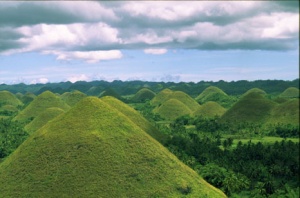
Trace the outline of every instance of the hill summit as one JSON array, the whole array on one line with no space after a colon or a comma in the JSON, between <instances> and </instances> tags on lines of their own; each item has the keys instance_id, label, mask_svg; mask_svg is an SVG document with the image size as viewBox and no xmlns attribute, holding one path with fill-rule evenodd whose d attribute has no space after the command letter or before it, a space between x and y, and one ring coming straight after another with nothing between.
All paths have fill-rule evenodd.
<instances>
[{"instance_id":1,"label":"hill summit","mask_svg":"<svg viewBox=\"0 0 300 198\"><path fill-rule=\"evenodd\" d=\"M172 154L116 108L95 97L87 97L80 101L70 110L59 116L31 135L16 151L0 164L0 173L1 193L2 197L186 197L226 197L223 193L206 182L195 172L181 162Z\"/></svg>"}]
</instances>

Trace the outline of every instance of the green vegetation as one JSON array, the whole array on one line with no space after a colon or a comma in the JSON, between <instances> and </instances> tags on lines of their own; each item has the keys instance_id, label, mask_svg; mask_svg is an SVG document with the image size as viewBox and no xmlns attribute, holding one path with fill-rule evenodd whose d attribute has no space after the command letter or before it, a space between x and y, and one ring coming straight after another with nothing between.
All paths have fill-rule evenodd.
<instances>
[{"instance_id":1,"label":"green vegetation","mask_svg":"<svg viewBox=\"0 0 300 198\"><path fill-rule=\"evenodd\" d=\"M179 117L192 114L192 112L185 104L178 100L173 98L166 101L159 106L154 109L153 112L159 115L163 118L169 120L173 120Z\"/></svg>"},{"instance_id":2,"label":"green vegetation","mask_svg":"<svg viewBox=\"0 0 300 198\"><path fill-rule=\"evenodd\" d=\"M57 107L50 107L52 108L48 108L36 116L30 123L25 126L25 130L29 133L35 132L37 130L46 124L51 120L63 113L65 112L65 111Z\"/></svg>"},{"instance_id":3,"label":"green vegetation","mask_svg":"<svg viewBox=\"0 0 300 198\"><path fill-rule=\"evenodd\" d=\"M89 97L82 100L66 113L58 117L30 136L16 151L0 164L1 197L59 197L63 196L78 197L121 197L226 197L222 192L207 183L192 170L186 166L121 112L95 97Z\"/></svg>"},{"instance_id":4,"label":"green vegetation","mask_svg":"<svg viewBox=\"0 0 300 198\"><path fill-rule=\"evenodd\" d=\"M0 91L0 107L4 105L12 105L16 107L24 105L23 104L15 95L8 91Z\"/></svg>"},{"instance_id":5,"label":"green vegetation","mask_svg":"<svg viewBox=\"0 0 300 198\"><path fill-rule=\"evenodd\" d=\"M69 92L65 92L65 93L61 95L62 100L66 102L66 104L67 104L72 107L73 106L82 99L86 97L86 94L83 93L79 91L75 90L76 91Z\"/></svg>"},{"instance_id":6,"label":"green vegetation","mask_svg":"<svg viewBox=\"0 0 300 198\"><path fill-rule=\"evenodd\" d=\"M27 93L23 95L22 96L20 99L24 104L26 106L36 98L36 96L32 93L28 93L30 92Z\"/></svg>"},{"instance_id":7,"label":"green vegetation","mask_svg":"<svg viewBox=\"0 0 300 198\"><path fill-rule=\"evenodd\" d=\"M49 91L45 91L34 99L30 104L17 115L14 119L14 120L22 122L26 122L29 120L31 120L37 116L48 108L53 107L57 107L63 109L61 110L66 110L70 109L69 105L68 105L57 96L51 92Z\"/></svg>"},{"instance_id":8,"label":"green vegetation","mask_svg":"<svg viewBox=\"0 0 300 198\"><path fill-rule=\"evenodd\" d=\"M256 93L262 95L266 95L267 94L264 90L257 88L253 88L249 90L242 95L243 98L245 96L252 93Z\"/></svg>"},{"instance_id":9,"label":"green vegetation","mask_svg":"<svg viewBox=\"0 0 300 198\"><path fill-rule=\"evenodd\" d=\"M131 101L136 102L145 102L146 100L150 100L154 98L156 94L154 92L147 88L143 88L139 90L131 99Z\"/></svg>"},{"instance_id":10,"label":"green vegetation","mask_svg":"<svg viewBox=\"0 0 300 198\"><path fill-rule=\"evenodd\" d=\"M196 116L201 116L207 118L218 116L222 116L226 111L227 110L216 102L212 101L209 101L204 104L196 111L195 111L193 115Z\"/></svg>"},{"instance_id":11,"label":"green vegetation","mask_svg":"<svg viewBox=\"0 0 300 198\"><path fill-rule=\"evenodd\" d=\"M288 98L299 98L299 88L294 87L290 87L288 88L283 92L279 95L279 97Z\"/></svg>"},{"instance_id":12,"label":"green vegetation","mask_svg":"<svg viewBox=\"0 0 300 198\"><path fill-rule=\"evenodd\" d=\"M164 101L168 100L170 95L174 92L173 91L169 89L165 89L161 91L151 100L151 104L155 106L161 105Z\"/></svg>"}]
</instances>

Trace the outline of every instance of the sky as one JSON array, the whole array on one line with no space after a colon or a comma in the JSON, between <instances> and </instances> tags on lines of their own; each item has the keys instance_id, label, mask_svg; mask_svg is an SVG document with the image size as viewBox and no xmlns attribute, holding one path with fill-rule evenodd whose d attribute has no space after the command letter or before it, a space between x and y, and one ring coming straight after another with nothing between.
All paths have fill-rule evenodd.
<instances>
[{"instance_id":1,"label":"sky","mask_svg":"<svg viewBox=\"0 0 300 198\"><path fill-rule=\"evenodd\" d=\"M74 2L66 1L0 1L0 83L11 84L21 83L32 84L53 82L107 80L105 81L121 80L126 81L130 80L188 82L210 81L267 80L293 80L299 77L299 1L145 1L78 1Z\"/></svg>"}]
</instances>

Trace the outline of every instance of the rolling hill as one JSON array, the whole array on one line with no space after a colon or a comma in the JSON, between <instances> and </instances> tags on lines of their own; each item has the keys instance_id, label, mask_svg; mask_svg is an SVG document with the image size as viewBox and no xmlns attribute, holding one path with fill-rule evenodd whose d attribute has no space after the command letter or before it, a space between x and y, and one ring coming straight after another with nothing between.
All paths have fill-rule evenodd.
<instances>
[{"instance_id":1,"label":"rolling hill","mask_svg":"<svg viewBox=\"0 0 300 198\"><path fill-rule=\"evenodd\" d=\"M223 193L206 182L195 172L181 162L172 154L122 113L105 102L95 97L87 97L79 102L69 111L51 121L39 130L31 135L23 144L0 165L1 197L7 197L226 197Z\"/></svg>"},{"instance_id":2,"label":"rolling hill","mask_svg":"<svg viewBox=\"0 0 300 198\"><path fill-rule=\"evenodd\" d=\"M155 106L161 105L162 103L168 99L169 99L169 97L173 92L173 91L169 89L165 89L161 91L157 94L156 95L151 101L151 104Z\"/></svg>"},{"instance_id":3,"label":"rolling hill","mask_svg":"<svg viewBox=\"0 0 300 198\"><path fill-rule=\"evenodd\" d=\"M87 95L79 91L75 90L76 91L69 92L65 92L65 93L61 95L62 100L66 102L66 104L67 104L72 107L73 106L82 99L86 97Z\"/></svg>"},{"instance_id":4,"label":"rolling hill","mask_svg":"<svg viewBox=\"0 0 300 198\"><path fill-rule=\"evenodd\" d=\"M279 95L279 97L288 98L299 98L299 89L295 87L290 87L288 88Z\"/></svg>"},{"instance_id":5,"label":"rolling hill","mask_svg":"<svg viewBox=\"0 0 300 198\"><path fill-rule=\"evenodd\" d=\"M139 90L131 99L131 101L136 102L145 102L146 100L150 100L154 98L156 94L151 90L147 88L143 88Z\"/></svg>"},{"instance_id":6,"label":"rolling hill","mask_svg":"<svg viewBox=\"0 0 300 198\"><path fill-rule=\"evenodd\" d=\"M227 110L216 102L212 101L207 101L209 102L204 103L200 108L193 113L194 116L201 116L205 118L209 118L217 116L222 116L226 111Z\"/></svg>"},{"instance_id":7,"label":"rolling hill","mask_svg":"<svg viewBox=\"0 0 300 198\"><path fill-rule=\"evenodd\" d=\"M14 119L15 120L23 122L23 121L27 121L36 117L48 108L53 107L61 108L62 110L66 110L70 109L70 106L68 105L61 99L53 93L49 91L46 91L36 97L27 107L20 112L19 113Z\"/></svg>"},{"instance_id":8,"label":"rolling hill","mask_svg":"<svg viewBox=\"0 0 300 198\"><path fill-rule=\"evenodd\" d=\"M11 105L16 107L18 106L22 106L23 104L15 95L8 91L0 91L0 106L5 105Z\"/></svg>"}]
</instances>

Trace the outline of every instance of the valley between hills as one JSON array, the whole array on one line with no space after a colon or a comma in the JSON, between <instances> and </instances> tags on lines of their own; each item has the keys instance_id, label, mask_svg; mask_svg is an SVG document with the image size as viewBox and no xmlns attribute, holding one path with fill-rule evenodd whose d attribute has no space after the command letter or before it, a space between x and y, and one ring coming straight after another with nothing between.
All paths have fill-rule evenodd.
<instances>
[{"instance_id":1,"label":"valley between hills","mask_svg":"<svg viewBox=\"0 0 300 198\"><path fill-rule=\"evenodd\" d=\"M118 81L66 82L28 85L24 84L9 85L0 84L0 197L213 197L299 197L299 79L291 81L267 80L226 82L222 81L217 82L179 83L132 81Z\"/></svg>"}]
</instances>

